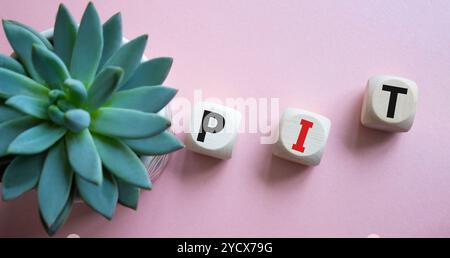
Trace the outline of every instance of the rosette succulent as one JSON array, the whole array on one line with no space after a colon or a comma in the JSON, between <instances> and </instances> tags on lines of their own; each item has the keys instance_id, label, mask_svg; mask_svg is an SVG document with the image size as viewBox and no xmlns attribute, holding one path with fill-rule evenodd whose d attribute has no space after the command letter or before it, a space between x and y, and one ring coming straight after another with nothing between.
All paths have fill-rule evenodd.
<instances>
[{"instance_id":1,"label":"rosette succulent","mask_svg":"<svg viewBox=\"0 0 450 258\"><path fill-rule=\"evenodd\" d=\"M55 233L69 215L74 199L80 197L85 203L108 219L112 218L117 202L125 206L136 209L141 189L151 189L152 185L145 167L140 159L140 155L161 155L184 147L167 129L170 125L170 121L158 114L176 94L176 90L162 85L170 69L172 58L158 58L141 62L148 37L144 35L123 44L121 14L116 14L102 25L94 5L89 3L78 25L63 4L59 6L52 37L46 37L29 27L14 21L4 20L3 25L6 36L14 51L12 56L0 55L0 165L6 167L2 179L2 200L11 200L36 187L41 219L49 235Z\"/></svg>"}]
</instances>

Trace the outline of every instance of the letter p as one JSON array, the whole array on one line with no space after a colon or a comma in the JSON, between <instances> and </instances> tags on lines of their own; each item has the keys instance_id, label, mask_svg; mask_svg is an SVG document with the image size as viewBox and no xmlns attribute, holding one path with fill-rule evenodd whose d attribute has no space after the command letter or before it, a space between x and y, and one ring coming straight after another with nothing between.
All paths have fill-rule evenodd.
<instances>
[{"instance_id":1,"label":"letter p","mask_svg":"<svg viewBox=\"0 0 450 258\"><path fill-rule=\"evenodd\" d=\"M197 141L202 142L204 142L206 134L207 133L212 133L214 134L219 132L223 130L225 125L225 118L221 115L212 111L204 110L199 132L197 139ZM215 125L211 126L211 121L215 121Z\"/></svg>"}]
</instances>

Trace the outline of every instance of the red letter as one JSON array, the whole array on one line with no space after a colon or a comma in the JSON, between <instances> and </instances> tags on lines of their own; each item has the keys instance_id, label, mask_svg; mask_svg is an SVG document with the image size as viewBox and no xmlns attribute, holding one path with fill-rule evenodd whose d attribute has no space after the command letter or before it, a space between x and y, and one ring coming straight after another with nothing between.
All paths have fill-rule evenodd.
<instances>
[{"instance_id":1,"label":"red letter","mask_svg":"<svg viewBox=\"0 0 450 258\"><path fill-rule=\"evenodd\" d=\"M296 143L292 145L292 149L303 153L305 149L304 146L303 147L307 135L310 128L312 128L313 124L313 123L307 120L302 119L300 123L300 125L302 125L298 138Z\"/></svg>"}]
</instances>

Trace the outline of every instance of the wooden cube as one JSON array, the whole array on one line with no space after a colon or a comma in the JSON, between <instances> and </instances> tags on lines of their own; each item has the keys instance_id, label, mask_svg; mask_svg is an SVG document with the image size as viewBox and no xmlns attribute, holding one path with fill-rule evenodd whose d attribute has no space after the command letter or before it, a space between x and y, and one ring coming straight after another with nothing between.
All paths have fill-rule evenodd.
<instances>
[{"instance_id":1,"label":"wooden cube","mask_svg":"<svg viewBox=\"0 0 450 258\"><path fill-rule=\"evenodd\" d=\"M288 108L284 112L280 121L278 131L278 140L273 146L272 152L276 156L295 162L310 166L314 166L319 164L323 155L326 145L330 129L331 123L329 119L321 115L300 109Z\"/></svg>"},{"instance_id":2,"label":"wooden cube","mask_svg":"<svg viewBox=\"0 0 450 258\"><path fill-rule=\"evenodd\" d=\"M236 110L218 104L207 102L203 102L193 107L191 118L190 129L185 142L187 148L195 152L221 159L230 159L232 156L232 152L236 141L241 120L241 113Z\"/></svg>"},{"instance_id":3,"label":"wooden cube","mask_svg":"<svg viewBox=\"0 0 450 258\"><path fill-rule=\"evenodd\" d=\"M416 111L416 107L418 98L418 89L416 83L411 80L395 76L379 75L370 78L368 81L361 114L361 123L367 127L386 131L401 132L409 131L413 124Z\"/></svg>"}]
</instances>

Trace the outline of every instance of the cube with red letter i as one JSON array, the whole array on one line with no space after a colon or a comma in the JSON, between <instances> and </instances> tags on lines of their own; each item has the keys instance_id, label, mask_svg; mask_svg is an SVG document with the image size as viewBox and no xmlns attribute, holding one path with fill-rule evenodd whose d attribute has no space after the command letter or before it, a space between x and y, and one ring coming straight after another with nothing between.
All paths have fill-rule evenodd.
<instances>
[{"instance_id":1,"label":"cube with red letter i","mask_svg":"<svg viewBox=\"0 0 450 258\"><path fill-rule=\"evenodd\" d=\"M371 77L368 81L361 114L361 123L367 127L386 131L401 132L409 131L413 124L416 111L416 107L418 98L418 89L415 82L405 78L394 76L381 75Z\"/></svg>"},{"instance_id":2,"label":"cube with red letter i","mask_svg":"<svg viewBox=\"0 0 450 258\"><path fill-rule=\"evenodd\" d=\"M187 148L195 152L221 159L230 159L232 156L232 152L236 141L241 120L241 113L238 111L218 104L207 102L203 102L198 104L193 108L191 117L190 130L186 137L185 143Z\"/></svg>"},{"instance_id":3,"label":"cube with red letter i","mask_svg":"<svg viewBox=\"0 0 450 258\"><path fill-rule=\"evenodd\" d=\"M295 162L310 166L314 166L319 164L323 155L326 146L331 124L330 120L327 118L318 114L300 109L289 108L284 111L279 124L278 135L278 140L273 146L272 152L276 156Z\"/></svg>"}]
</instances>

